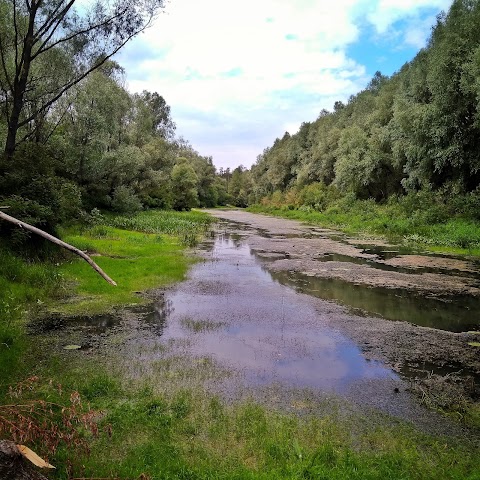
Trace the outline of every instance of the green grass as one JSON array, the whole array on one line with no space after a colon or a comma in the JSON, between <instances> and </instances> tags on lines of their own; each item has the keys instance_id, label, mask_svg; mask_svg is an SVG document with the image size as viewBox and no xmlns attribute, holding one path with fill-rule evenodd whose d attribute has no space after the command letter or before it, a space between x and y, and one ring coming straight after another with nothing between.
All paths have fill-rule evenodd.
<instances>
[{"instance_id":1,"label":"green grass","mask_svg":"<svg viewBox=\"0 0 480 480\"><path fill-rule=\"evenodd\" d=\"M75 302L66 302L55 305L55 310L65 313L75 313L80 311L84 314L93 314L106 311L115 306L129 305L143 302L138 293L155 287L160 287L183 280L192 259L185 256L183 252L185 246L194 246L212 223L212 218L202 212L182 212L156 211L152 210L140 213L134 216L118 216L110 215L104 218L101 223L88 229L73 227L62 232L62 240L95 255L93 259L119 286L113 287L107 283L99 276L82 260L76 258L61 265L60 271L76 292Z\"/></svg>"},{"instance_id":2,"label":"green grass","mask_svg":"<svg viewBox=\"0 0 480 480\"><path fill-rule=\"evenodd\" d=\"M208 215L202 212L193 210L188 212L158 211L152 211L142 212L134 216L110 216L106 217L106 224L114 227L148 233L161 233L179 237L183 244L189 246L194 246L198 240L208 229L212 223L213 219Z\"/></svg>"},{"instance_id":3,"label":"green grass","mask_svg":"<svg viewBox=\"0 0 480 480\"><path fill-rule=\"evenodd\" d=\"M61 266L61 271L64 276L74 287L76 294L76 301L56 305L55 310L70 313L80 312L89 314L103 312L114 306L126 305L139 303L143 300L137 293L151 288L164 286L173 282L182 281L191 262L183 253L183 248L175 238L167 236L160 237L155 234L148 234L117 229L110 227L103 227L106 233L99 238L95 232L86 231L82 235L68 234L63 237L65 241L96 255L93 259L119 286L114 287L107 283L84 261L75 259Z\"/></svg>"},{"instance_id":4,"label":"green grass","mask_svg":"<svg viewBox=\"0 0 480 480\"><path fill-rule=\"evenodd\" d=\"M23 372L28 371L29 365L22 359L28 344L24 329L24 324L26 312L38 309L47 302L62 295L64 291L63 276L55 263L47 262L28 262L20 256L15 254L4 245L0 245L0 392Z\"/></svg>"},{"instance_id":5,"label":"green grass","mask_svg":"<svg viewBox=\"0 0 480 480\"><path fill-rule=\"evenodd\" d=\"M376 479L478 479L480 459L474 446L466 441L429 437L400 422L385 422L381 416L344 413L335 399L322 406L326 413L322 415L297 415L284 413L251 400L235 404L227 404L215 395L175 386L161 393L155 387L155 377L126 387L120 380L121 375L109 373L92 360L73 363L66 371L56 377L62 383L64 394L60 393L46 383L35 395L43 394L51 401L62 403L71 389L76 390L93 409L104 412L99 418L99 432L111 430L111 436L101 432L97 439L90 438L91 455L87 456L62 446L49 460L58 467L50 478L66 480L65 466L68 460L73 464L73 475L82 477L136 479L143 474L152 479ZM44 455L39 443L35 448Z\"/></svg>"}]
</instances>

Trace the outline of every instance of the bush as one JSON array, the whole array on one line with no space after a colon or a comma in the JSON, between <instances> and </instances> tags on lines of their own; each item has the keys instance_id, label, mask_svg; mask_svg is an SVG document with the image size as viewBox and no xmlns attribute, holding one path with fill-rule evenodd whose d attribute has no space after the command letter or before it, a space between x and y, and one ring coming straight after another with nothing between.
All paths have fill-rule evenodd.
<instances>
[{"instance_id":1,"label":"bush","mask_svg":"<svg viewBox=\"0 0 480 480\"><path fill-rule=\"evenodd\" d=\"M115 189L112 197L111 204L112 209L117 212L122 213L134 213L142 210L143 206L140 200L131 188L123 185L121 185Z\"/></svg>"}]
</instances>

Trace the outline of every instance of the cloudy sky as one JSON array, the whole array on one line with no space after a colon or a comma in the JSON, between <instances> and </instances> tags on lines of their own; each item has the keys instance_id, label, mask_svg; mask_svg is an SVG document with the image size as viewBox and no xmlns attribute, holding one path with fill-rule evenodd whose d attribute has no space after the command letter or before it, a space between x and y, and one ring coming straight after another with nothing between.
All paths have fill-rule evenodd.
<instances>
[{"instance_id":1,"label":"cloudy sky","mask_svg":"<svg viewBox=\"0 0 480 480\"><path fill-rule=\"evenodd\" d=\"M217 167L251 166L262 151L285 132L295 133L302 122L315 120L323 108L331 110L335 100L344 100L364 87L376 71L391 75L416 54L425 44L436 16L442 10L448 10L452 0L171 0L151 28L131 42L116 59L126 70L128 89L132 92L155 91L162 95L171 107L178 135L184 136L201 155L211 155Z\"/></svg>"}]
</instances>

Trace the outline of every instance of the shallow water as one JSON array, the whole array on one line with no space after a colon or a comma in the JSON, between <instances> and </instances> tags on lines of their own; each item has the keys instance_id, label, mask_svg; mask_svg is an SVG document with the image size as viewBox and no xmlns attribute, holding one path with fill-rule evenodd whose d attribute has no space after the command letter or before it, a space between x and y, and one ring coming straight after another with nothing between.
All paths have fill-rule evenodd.
<instances>
[{"instance_id":1,"label":"shallow water","mask_svg":"<svg viewBox=\"0 0 480 480\"><path fill-rule=\"evenodd\" d=\"M360 284L355 284L337 279L312 277L298 272L280 272L272 274L274 278L283 284L289 285L300 292L309 294L320 298L337 302L352 308L357 309L356 313L378 316L390 320L404 321L418 325L456 332L462 332L479 329L480 299L469 296L460 296L441 298L427 297L401 289L375 288Z\"/></svg>"},{"instance_id":2,"label":"shallow water","mask_svg":"<svg viewBox=\"0 0 480 480\"><path fill-rule=\"evenodd\" d=\"M220 234L215 240L208 259L192 269L189 280L179 285L175 290L166 292L164 301L156 305L158 323L162 325L161 335L164 340L193 339L191 346L193 354L211 356L222 363L243 372L247 385L265 385L276 382L295 387L310 387L342 392L360 381L396 379L396 374L379 362L366 360L357 346L344 336L325 326L321 315L304 298L289 287L280 284L263 268L246 244L225 234ZM167 304L168 311L161 310Z\"/></svg>"}]
</instances>

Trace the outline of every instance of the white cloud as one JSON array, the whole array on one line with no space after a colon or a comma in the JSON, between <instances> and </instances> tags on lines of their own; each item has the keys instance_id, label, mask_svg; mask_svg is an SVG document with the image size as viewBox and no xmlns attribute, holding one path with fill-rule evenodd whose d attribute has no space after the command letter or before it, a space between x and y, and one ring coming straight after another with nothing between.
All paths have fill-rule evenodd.
<instances>
[{"instance_id":1,"label":"white cloud","mask_svg":"<svg viewBox=\"0 0 480 480\"><path fill-rule=\"evenodd\" d=\"M418 18L419 13L425 9L433 9L439 11L443 9L448 9L453 0L380 0L368 16L369 21L374 25L379 33L385 33L389 27L399 20L411 18Z\"/></svg>"},{"instance_id":2,"label":"white cloud","mask_svg":"<svg viewBox=\"0 0 480 480\"><path fill-rule=\"evenodd\" d=\"M296 129L302 121L314 120L322 108L331 108L334 100L347 98L366 84L366 68L346 55L346 47L358 39L360 21L366 15L381 35L398 19L414 15L424 6L445 8L446 0L380 0L374 4L368 0L246 0L239 2L224 0L173 0L152 27L126 47L119 57L119 62L126 67L130 91L150 90L159 92L172 107L172 113L180 133L205 155L213 155L216 166L234 166L239 163L249 166L263 149L287 129ZM419 41L413 30L408 40L414 44Z\"/></svg>"}]
</instances>

